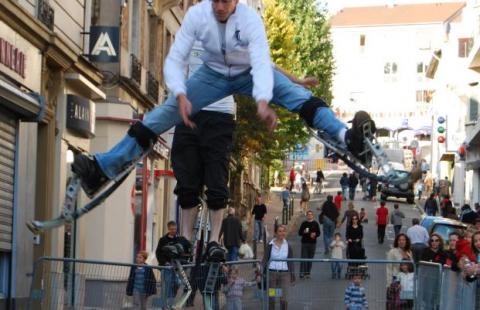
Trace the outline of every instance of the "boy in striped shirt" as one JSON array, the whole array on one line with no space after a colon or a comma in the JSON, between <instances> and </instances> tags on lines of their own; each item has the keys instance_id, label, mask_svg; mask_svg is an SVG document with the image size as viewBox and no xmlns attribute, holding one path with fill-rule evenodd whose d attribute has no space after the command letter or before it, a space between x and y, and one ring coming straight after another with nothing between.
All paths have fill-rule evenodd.
<instances>
[{"instance_id":1,"label":"boy in striped shirt","mask_svg":"<svg viewBox=\"0 0 480 310\"><path fill-rule=\"evenodd\" d=\"M365 293L365 288L361 286L361 279L362 281L361 275L357 274L352 276L352 281L348 287L346 288L345 293L344 302L347 310L361 310L368 309L368 304Z\"/></svg>"}]
</instances>

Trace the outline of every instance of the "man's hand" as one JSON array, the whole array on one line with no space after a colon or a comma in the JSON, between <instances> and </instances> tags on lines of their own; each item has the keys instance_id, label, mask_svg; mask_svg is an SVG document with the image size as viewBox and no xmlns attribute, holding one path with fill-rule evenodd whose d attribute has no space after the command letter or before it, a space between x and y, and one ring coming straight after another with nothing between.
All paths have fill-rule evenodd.
<instances>
[{"instance_id":1,"label":"man's hand","mask_svg":"<svg viewBox=\"0 0 480 310\"><path fill-rule=\"evenodd\" d=\"M318 79L314 77L306 77L303 79L298 80L298 84L299 84L307 88L314 87L318 85L319 83Z\"/></svg>"},{"instance_id":2,"label":"man's hand","mask_svg":"<svg viewBox=\"0 0 480 310\"><path fill-rule=\"evenodd\" d=\"M179 112L182 119L186 127L194 128L196 127L195 123L190 120L189 116L191 115L192 109L192 105L191 103L188 99L185 94L180 94L177 96L177 100L179 107Z\"/></svg>"},{"instance_id":3,"label":"man's hand","mask_svg":"<svg viewBox=\"0 0 480 310\"><path fill-rule=\"evenodd\" d=\"M265 100L262 100L258 102L257 107L257 116L258 116L260 120L265 122L269 131L270 132L271 132L276 128L277 124L277 116L273 109L270 108Z\"/></svg>"}]
</instances>

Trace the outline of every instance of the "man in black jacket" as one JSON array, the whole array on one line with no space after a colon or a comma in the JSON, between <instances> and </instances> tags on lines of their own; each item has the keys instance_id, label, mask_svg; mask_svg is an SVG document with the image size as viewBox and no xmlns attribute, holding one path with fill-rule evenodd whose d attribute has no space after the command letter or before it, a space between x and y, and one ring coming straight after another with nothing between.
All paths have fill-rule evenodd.
<instances>
[{"instance_id":1,"label":"man in black jacket","mask_svg":"<svg viewBox=\"0 0 480 310\"><path fill-rule=\"evenodd\" d=\"M177 235L177 225L175 221L171 221L167 223L167 234L160 238L156 250L156 256L159 266L170 266L171 264L170 259L166 255L165 251L162 251L162 248L167 245L172 245L179 242L179 238ZM165 302L164 306L167 307L171 306L173 300L177 294L178 286L175 273L172 269L162 269L162 276L164 285L162 287L162 296L165 296L167 300L163 302Z\"/></svg>"},{"instance_id":2,"label":"man in black jacket","mask_svg":"<svg viewBox=\"0 0 480 310\"><path fill-rule=\"evenodd\" d=\"M351 173L348 180L349 190L349 198L350 200L354 200L356 190L357 184L358 186L359 181L355 173Z\"/></svg>"},{"instance_id":3,"label":"man in black jacket","mask_svg":"<svg viewBox=\"0 0 480 310\"><path fill-rule=\"evenodd\" d=\"M320 212L319 219L320 223L323 224L323 237L324 241L325 255L329 254L329 247L333 239L339 215L338 210L336 206L333 202L333 197L330 195L327 196L327 201L323 204L321 214Z\"/></svg>"},{"instance_id":4,"label":"man in black jacket","mask_svg":"<svg viewBox=\"0 0 480 310\"><path fill-rule=\"evenodd\" d=\"M436 216L436 214L438 211L438 204L436 199L435 198L435 194L433 193L431 193L429 197L426 201L424 207L424 209L427 215L432 216Z\"/></svg>"},{"instance_id":5,"label":"man in black jacket","mask_svg":"<svg viewBox=\"0 0 480 310\"><path fill-rule=\"evenodd\" d=\"M301 242L301 258L306 258L311 259L315 256L316 242L317 239L320 235L320 227L317 221L314 220L313 211L309 210L306 215L308 219L302 223L299 229L298 235L302 237ZM312 265L312 263L308 262L301 262L300 271L300 278L309 278Z\"/></svg>"},{"instance_id":6,"label":"man in black jacket","mask_svg":"<svg viewBox=\"0 0 480 310\"><path fill-rule=\"evenodd\" d=\"M231 207L228 210L228 215L222 222L219 237L220 239L223 235L223 245L228 249L228 254L227 261L238 261L238 253L241 243L245 242L242 231L242 225L238 217L235 216L235 209Z\"/></svg>"}]
</instances>

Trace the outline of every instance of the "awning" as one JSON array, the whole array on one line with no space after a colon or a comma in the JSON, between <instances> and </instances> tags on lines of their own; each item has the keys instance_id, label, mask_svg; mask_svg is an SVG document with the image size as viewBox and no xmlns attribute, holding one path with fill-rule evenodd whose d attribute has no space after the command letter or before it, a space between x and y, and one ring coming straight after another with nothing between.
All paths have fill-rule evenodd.
<instances>
[{"instance_id":1,"label":"awning","mask_svg":"<svg viewBox=\"0 0 480 310\"><path fill-rule=\"evenodd\" d=\"M7 82L0 79L0 98L1 104L25 117L34 119L39 118L39 115L43 115L42 110L44 109L43 104L39 99L38 96L33 96L25 92L13 85Z\"/></svg>"},{"instance_id":2,"label":"awning","mask_svg":"<svg viewBox=\"0 0 480 310\"><path fill-rule=\"evenodd\" d=\"M442 154L442 155L440 159L440 161L444 161L453 162L455 161L455 154L453 153L446 153Z\"/></svg>"}]
</instances>

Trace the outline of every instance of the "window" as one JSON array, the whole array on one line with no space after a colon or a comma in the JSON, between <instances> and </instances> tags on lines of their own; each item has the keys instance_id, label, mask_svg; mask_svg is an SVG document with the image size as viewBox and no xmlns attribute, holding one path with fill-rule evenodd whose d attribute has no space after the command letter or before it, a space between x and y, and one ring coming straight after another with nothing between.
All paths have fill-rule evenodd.
<instances>
[{"instance_id":1,"label":"window","mask_svg":"<svg viewBox=\"0 0 480 310\"><path fill-rule=\"evenodd\" d=\"M363 33L361 36L360 34L360 46L363 47L365 46L365 43L366 37Z\"/></svg>"},{"instance_id":2,"label":"window","mask_svg":"<svg viewBox=\"0 0 480 310\"><path fill-rule=\"evenodd\" d=\"M464 58L468 57L471 50L473 46L473 38L459 38L458 41L458 57L463 58Z\"/></svg>"},{"instance_id":3,"label":"window","mask_svg":"<svg viewBox=\"0 0 480 310\"><path fill-rule=\"evenodd\" d=\"M418 61L417 66L416 72L419 74L423 74L427 71L428 67L428 65L423 62L419 62Z\"/></svg>"},{"instance_id":4,"label":"window","mask_svg":"<svg viewBox=\"0 0 480 310\"><path fill-rule=\"evenodd\" d=\"M398 65L394 62L386 62L384 65L384 78L385 82L395 82L397 81Z\"/></svg>"},{"instance_id":5,"label":"window","mask_svg":"<svg viewBox=\"0 0 480 310\"><path fill-rule=\"evenodd\" d=\"M10 253L2 252L0 252L0 299L8 298L9 294L10 271Z\"/></svg>"},{"instance_id":6,"label":"window","mask_svg":"<svg viewBox=\"0 0 480 310\"><path fill-rule=\"evenodd\" d=\"M477 121L478 117L478 101L474 98L470 98L469 103L469 114L468 112L469 119L467 119L471 122L473 122Z\"/></svg>"},{"instance_id":7,"label":"window","mask_svg":"<svg viewBox=\"0 0 480 310\"><path fill-rule=\"evenodd\" d=\"M416 93L416 102L419 103L430 103L432 99L434 92L433 90L417 90Z\"/></svg>"}]
</instances>

